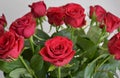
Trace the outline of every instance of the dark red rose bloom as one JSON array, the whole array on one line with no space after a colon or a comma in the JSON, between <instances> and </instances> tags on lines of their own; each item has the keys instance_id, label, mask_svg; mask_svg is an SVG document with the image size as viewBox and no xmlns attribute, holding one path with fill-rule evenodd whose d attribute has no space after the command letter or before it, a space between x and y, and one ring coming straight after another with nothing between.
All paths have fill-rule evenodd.
<instances>
[{"instance_id":1,"label":"dark red rose bloom","mask_svg":"<svg viewBox=\"0 0 120 78\"><path fill-rule=\"evenodd\" d=\"M40 55L42 56L44 60L49 62L55 65L56 66L63 66L69 63L73 57L75 53L75 51L73 49L73 45L72 41L65 37L59 36L57 36L53 38L48 40L45 42L45 46L39 51Z\"/></svg>"},{"instance_id":2,"label":"dark red rose bloom","mask_svg":"<svg viewBox=\"0 0 120 78\"><path fill-rule=\"evenodd\" d=\"M110 54L114 55L116 60L120 60L120 32L118 33L111 38L108 43L108 49L110 53Z\"/></svg>"},{"instance_id":3,"label":"dark red rose bloom","mask_svg":"<svg viewBox=\"0 0 120 78\"><path fill-rule=\"evenodd\" d=\"M0 36L2 36L4 32L4 28L0 23Z\"/></svg>"},{"instance_id":4,"label":"dark red rose bloom","mask_svg":"<svg viewBox=\"0 0 120 78\"><path fill-rule=\"evenodd\" d=\"M91 19L94 13L95 13L96 18L98 22L102 22L102 21L104 18L106 14L106 10L104 8L99 5L94 5L96 6L90 6L90 12L89 10L90 17Z\"/></svg>"},{"instance_id":5,"label":"dark red rose bloom","mask_svg":"<svg viewBox=\"0 0 120 78\"><path fill-rule=\"evenodd\" d=\"M0 38L0 59L7 60L5 61L12 59L17 59L21 52L23 48L24 44L24 38L23 37L16 34L17 33L9 32L5 32Z\"/></svg>"},{"instance_id":6,"label":"dark red rose bloom","mask_svg":"<svg viewBox=\"0 0 120 78\"><path fill-rule=\"evenodd\" d=\"M36 26L36 22L31 13L29 13L20 18L16 20L12 23L10 27L10 31L14 31L19 35L23 36L24 38L28 38L32 36L34 34Z\"/></svg>"},{"instance_id":7,"label":"dark red rose bloom","mask_svg":"<svg viewBox=\"0 0 120 78\"><path fill-rule=\"evenodd\" d=\"M31 5L28 5L31 7L31 11L36 18L38 18L44 16L46 13L46 3L45 5L44 1L38 1L40 2L36 2Z\"/></svg>"},{"instance_id":8,"label":"dark red rose bloom","mask_svg":"<svg viewBox=\"0 0 120 78\"><path fill-rule=\"evenodd\" d=\"M48 22L53 25L58 26L62 25L64 23L63 19L64 15L64 10L60 7L52 7L48 8L47 12Z\"/></svg>"},{"instance_id":9,"label":"dark red rose bloom","mask_svg":"<svg viewBox=\"0 0 120 78\"><path fill-rule=\"evenodd\" d=\"M7 22L5 17L3 13L1 17L0 15L0 25L4 26L7 25Z\"/></svg>"},{"instance_id":10,"label":"dark red rose bloom","mask_svg":"<svg viewBox=\"0 0 120 78\"><path fill-rule=\"evenodd\" d=\"M81 27L85 25L86 24L85 17L86 15L84 13L84 9L81 5L74 3L70 3L62 7L65 9L65 16L64 20L65 24L69 25L75 28Z\"/></svg>"},{"instance_id":11,"label":"dark red rose bloom","mask_svg":"<svg viewBox=\"0 0 120 78\"><path fill-rule=\"evenodd\" d=\"M104 19L104 23L106 27L106 31L111 33L112 32L119 27L120 27L120 18L116 16L111 13L108 12L105 17Z\"/></svg>"}]
</instances>

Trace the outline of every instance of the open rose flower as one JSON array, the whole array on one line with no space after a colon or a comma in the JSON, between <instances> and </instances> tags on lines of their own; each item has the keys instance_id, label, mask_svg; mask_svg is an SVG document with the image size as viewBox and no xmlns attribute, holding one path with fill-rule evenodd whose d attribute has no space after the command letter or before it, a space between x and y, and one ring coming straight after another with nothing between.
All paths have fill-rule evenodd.
<instances>
[{"instance_id":1,"label":"open rose flower","mask_svg":"<svg viewBox=\"0 0 120 78\"><path fill-rule=\"evenodd\" d=\"M0 38L0 59L7 60L5 61L12 59L17 59L21 52L23 48L24 44L24 38L23 37L16 34L17 33L9 32L5 32Z\"/></svg>"},{"instance_id":2,"label":"open rose flower","mask_svg":"<svg viewBox=\"0 0 120 78\"><path fill-rule=\"evenodd\" d=\"M34 34L36 26L36 22L32 14L30 13L29 13L24 16L16 20L12 23L10 27L10 31L14 31L19 35L23 36L24 38L28 38L32 36Z\"/></svg>"},{"instance_id":3,"label":"open rose flower","mask_svg":"<svg viewBox=\"0 0 120 78\"><path fill-rule=\"evenodd\" d=\"M120 18L116 16L109 12L108 12L105 17L104 19L104 23L106 27L106 31L111 33L112 32L119 27L120 27Z\"/></svg>"},{"instance_id":4,"label":"open rose flower","mask_svg":"<svg viewBox=\"0 0 120 78\"><path fill-rule=\"evenodd\" d=\"M115 57L115 59L120 60L120 32L118 33L111 38L108 43L108 48L111 55L112 53Z\"/></svg>"},{"instance_id":5,"label":"open rose flower","mask_svg":"<svg viewBox=\"0 0 120 78\"><path fill-rule=\"evenodd\" d=\"M51 7L49 8L48 8L47 12L48 22L52 25L59 26L63 24L64 23L63 19L64 15L64 9L63 11L62 7Z\"/></svg>"},{"instance_id":6,"label":"open rose flower","mask_svg":"<svg viewBox=\"0 0 120 78\"><path fill-rule=\"evenodd\" d=\"M1 17L0 15L0 25L5 26L7 23L6 18L3 13Z\"/></svg>"},{"instance_id":7,"label":"open rose flower","mask_svg":"<svg viewBox=\"0 0 120 78\"><path fill-rule=\"evenodd\" d=\"M95 13L96 18L98 22L102 22L102 21L104 18L106 14L106 10L104 8L99 5L94 5L96 6L90 6L90 12L89 10L90 17L91 19L94 13Z\"/></svg>"},{"instance_id":8,"label":"open rose flower","mask_svg":"<svg viewBox=\"0 0 120 78\"><path fill-rule=\"evenodd\" d=\"M38 18L44 16L46 13L46 6L44 2L45 1L38 1L40 2L36 2L31 5L28 6L31 7L31 11L36 18Z\"/></svg>"},{"instance_id":9,"label":"open rose flower","mask_svg":"<svg viewBox=\"0 0 120 78\"><path fill-rule=\"evenodd\" d=\"M41 49L39 53L40 53L44 60L49 62L55 65L56 66L63 66L69 63L70 61L73 57L75 53L75 51L73 49L73 45L72 41L65 37L59 36L57 36L53 38L48 40L45 42L45 46Z\"/></svg>"},{"instance_id":10,"label":"open rose flower","mask_svg":"<svg viewBox=\"0 0 120 78\"><path fill-rule=\"evenodd\" d=\"M84 26L86 23L85 18L84 9L81 5L74 3L70 3L62 7L65 9L65 16L64 20L65 24L69 25L75 28L78 28Z\"/></svg>"}]
</instances>

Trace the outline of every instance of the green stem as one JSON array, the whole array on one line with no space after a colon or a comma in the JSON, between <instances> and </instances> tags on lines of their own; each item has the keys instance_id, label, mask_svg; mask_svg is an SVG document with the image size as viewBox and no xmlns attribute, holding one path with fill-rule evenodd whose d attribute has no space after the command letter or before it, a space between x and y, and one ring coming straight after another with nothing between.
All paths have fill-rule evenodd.
<instances>
[{"instance_id":1,"label":"green stem","mask_svg":"<svg viewBox=\"0 0 120 78\"><path fill-rule=\"evenodd\" d=\"M58 32L60 28L60 26L56 26L56 32Z\"/></svg>"},{"instance_id":2,"label":"green stem","mask_svg":"<svg viewBox=\"0 0 120 78\"><path fill-rule=\"evenodd\" d=\"M37 77L33 71L32 70L34 78L38 78Z\"/></svg>"},{"instance_id":3,"label":"green stem","mask_svg":"<svg viewBox=\"0 0 120 78\"><path fill-rule=\"evenodd\" d=\"M33 41L33 37L30 37L29 39L30 45L32 49L33 55L34 53L34 46Z\"/></svg>"},{"instance_id":4,"label":"green stem","mask_svg":"<svg viewBox=\"0 0 120 78\"><path fill-rule=\"evenodd\" d=\"M104 28L101 33L97 42L96 45L100 45L99 44L105 37L106 33L106 29Z\"/></svg>"},{"instance_id":5,"label":"green stem","mask_svg":"<svg viewBox=\"0 0 120 78\"><path fill-rule=\"evenodd\" d=\"M49 31L50 33L51 31L53 26L51 24Z\"/></svg>"},{"instance_id":6,"label":"green stem","mask_svg":"<svg viewBox=\"0 0 120 78\"><path fill-rule=\"evenodd\" d=\"M108 49L101 46L102 47L98 47L102 50L107 51Z\"/></svg>"},{"instance_id":7,"label":"green stem","mask_svg":"<svg viewBox=\"0 0 120 78\"><path fill-rule=\"evenodd\" d=\"M61 67L58 67L58 78L61 78Z\"/></svg>"},{"instance_id":8,"label":"green stem","mask_svg":"<svg viewBox=\"0 0 120 78\"><path fill-rule=\"evenodd\" d=\"M69 72L69 74L70 78L72 78L71 72Z\"/></svg>"},{"instance_id":9,"label":"green stem","mask_svg":"<svg viewBox=\"0 0 120 78\"><path fill-rule=\"evenodd\" d=\"M34 34L33 36L39 40L42 41L40 40L45 40L41 38Z\"/></svg>"},{"instance_id":10,"label":"green stem","mask_svg":"<svg viewBox=\"0 0 120 78\"><path fill-rule=\"evenodd\" d=\"M41 30L43 30L42 21L43 23L42 18L40 18L39 21L40 26Z\"/></svg>"},{"instance_id":11,"label":"green stem","mask_svg":"<svg viewBox=\"0 0 120 78\"><path fill-rule=\"evenodd\" d=\"M95 72L107 61L109 60L111 56L108 56L101 64L96 67Z\"/></svg>"},{"instance_id":12,"label":"green stem","mask_svg":"<svg viewBox=\"0 0 120 78\"><path fill-rule=\"evenodd\" d=\"M19 56L20 59L22 63L30 74L31 74L31 71L25 62L22 56Z\"/></svg>"},{"instance_id":13,"label":"green stem","mask_svg":"<svg viewBox=\"0 0 120 78\"><path fill-rule=\"evenodd\" d=\"M71 28L71 38L74 42L73 38L74 40L74 33L75 29L73 28Z\"/></svg>"},{"instance_id":14,"label":"green stem","mask_svg":"<svg viewBox=\"0 0 120 78\"><path fill-rule=\"evenodd\" d=\"M41 30L43 30L43 27L41 21L40 24Z\"/></svg>"},{"instance_id":15,"label":"green stem","mask_svg":"<svg viewBox=\"0 0 120 78\"><path fill-rule=\"evenodd\" d=\"M34 72L30 69L24 60L22 56L19 56L19 58L26 69L30 74L34 76L34 78L38 78L37 77Z\"/></svg>"}]
</instances>

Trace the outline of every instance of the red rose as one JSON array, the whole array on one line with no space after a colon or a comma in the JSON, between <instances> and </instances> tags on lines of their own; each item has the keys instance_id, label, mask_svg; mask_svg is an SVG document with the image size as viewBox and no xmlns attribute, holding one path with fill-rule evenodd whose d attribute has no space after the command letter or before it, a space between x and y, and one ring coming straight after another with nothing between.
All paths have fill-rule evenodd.
<instances>
[{"instance_id":1,"label":"red rose","mask_svg":"<svg viewBox=\"0 0 120 78\"><path fill-rule=\"evenodd\" d=\"M104 23L106 27L106 31L112 33L110 32L114 32L112 31L116 29L120 26L120 18L119 18L111 13L108 12L105 17L104 19Z\"/></svg>"},{"instance_id":2,"label":"red rose","mask_svg":"<svg viewBox=\"0 0 120 78\"><path fill-rule=\"evenodd\" d=\"M6 19L3 13L1 17L0 15L0 25L5 26L7 23Z\"/></svg>"},{"instance_id":3,"label":"red rose","mask_svg":"<svg viewBox=\"0 0 120 78\"><path fill-rule=\"evenodd\" d=\"M0 36L2 36L4 32L4 28L0 23Z\"/></svg>"},{"instance_id":4,"label":"red rose","mask_svg":"<svg viewBox=\"0 0 120 78\"><path fill-rule=\"evenodd\" d=\"M64 23L63 19L64 15L64 10L60 7L50 7L47 11L48 22L53 25L58 26L62 25Z\"/></svg>"},{"instance_id":5,"label":"red rose","mask_svg":"<svg viewBox=\"0 0 120 78\"><path fill-rule=\"evenodd\" d=\"M92 18L93 14L94 12L97 20L97 21L102 22L102 21L104 18L106 14L106 10L102 7L98 5L93 6L95 7L91 6L90 5L90 10L89 15L90 13L90 18Z\"/></svg>"},{"instance_id":6,"label":"red rose","mask_svg":"<svg viewBox=\"0 0 120 78\"><path fill-rule=\"evenodd\" d=\"M32 14L29 13L24 16L16 20L12 23L10 27L10 31L14 31L19 35L23 36L24 38L28 38L34 34L36 26L36 22L32 15Z\"/></svg>"},{"instance_id":7,"label":"red rose","mask_svg":"<svg viewBox=\"0 0 120 78\"><path fill-rule=\"evenodd\" d=\"M31 7L31 11L36 18L38 18L44 16L46 13L46 6L44 2L45 1L40 1L35 3L31 4L33 5L28 5Z\"/></svg>"},{"instance_id":8,"label":"red rose","mask_svg":"<svg viewBox=\"0 0 120 78\"><path fill-rule=\"evenodd\" d=\"M84 8L80 5L75 3L70 3L62 7L65 9L65 16L64 20L65 24L69 25L75 28L82 27L84 24L85 26L86 21L85 20Z\"/></svg>"},{"instance_id":9,"label":"red rose","mask_svg":"<svg viewBox=\"0 0 120 78\"><path fill-rule=\"evenodd\" d=\"M118 33L111 38L108 43L108 49L110 53L111 55L112 53L115 57L115 59L120 60L120 32Z\"/></svg>"},{"instance_id":10,"label":"red rose","mask_svg":"<svg viewBox=\"0 0 120 78\"><path fill-rule=\"evenodd\" d=\"M6 61L12 59L17 59L21 52L24 45L24 38L12 32L5 32L0 38L0 58L6 60Z\"/></svg>"},{"instance_id":11,"label":"red rose","mask_svg":"<svg viewBox=\"0 0 120 78\"><path fill-rule=\"evenodd\" d=\"M75 51L73 49L73 45L72 41L65 37L64 37L59 36L55 37L46 41L45 43L45 47L42 48L39 53L40 53L44 60L49 62L55 65L56 66L62 66L69 63L70 61L73 57L75 53Z\"/></svg>"}]
</instances>

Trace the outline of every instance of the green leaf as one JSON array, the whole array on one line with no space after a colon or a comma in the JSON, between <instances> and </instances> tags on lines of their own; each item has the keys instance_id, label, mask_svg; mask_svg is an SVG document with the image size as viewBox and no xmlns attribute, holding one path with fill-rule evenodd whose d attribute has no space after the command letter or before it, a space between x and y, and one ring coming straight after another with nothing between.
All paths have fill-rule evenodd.
<instances>
[{"instance_id":1,"label":"green leaf","mask_svg":"<svg viewBox=\"0 0 120 78\"><path fill-rule=\"evenodd\" d=\"M105 54L101 55L94 60L90 63L88 65L85 69L84 78L91 78L93 75L94 70L96 65L96 63L99 59L104 58L108 56L108 54Z\"/></svg>"},{"instance_id":2,"label":"green leaf","mask_svg":"<svg viewBox=\"0 0 120 78\"><path fill-rule=\"evenodd\" d=\"M77 40L77 45L83 49L83 50L87 50L91 48L91 47L95 45L92 41L87 38L83 37L78 37Z\"/></svg>"},{"instance_id":3,"label":"green leaf","mask_svg":"<svg viewBox=\"0 0 120 78\"><path fill-rule=\"evenodd\" d=\"M82 51L81 55L83 52L84 56L83 57L85 56L91 60L91 58L92 60L94 56L95 58L97 47L91 40L85 37L78 37L77 41L76 45L77 43L78 48L82 50L81 53Z\"/></svg>"},{"instance_id":4,"label":"green leaf","mask_svg":"<svg viewBox=\"0 0 120 78\"><path fill-rule=\"evenodd\" d=\"M98 41L101 33L101 29L97 26L90 26L90 28L88 32L87 33L87 37L91 39L89 40L91 40L95 43Z\"/></svg>"},{"instance_id":5,"label":"green leaf","mask_svg":"<svg viewBox=\"0 0 120 78\"><path fill-rule=\"evenodd\" d=\"M20 60L18 58L17 60L10 62L0 61L0 70L2 70L4 72L8 73L17 68L19 68L24 67Z\"/></svg>"},{"instance_id":6,"label":"green leaf","mask_svg":"<svg viewBox=\"0 0 120 78\"><path fill-rule=\"evenodd\" d=\"M52 71L56 69L57 68L53 65L50 66L48 71Z\"/></svg>"},{"instance_id":7,"label":"green leaf","mask_svg":"<svg viewBox=\"0 0 120 78\"><path fill-rule=\"evenodd\" d=\"M120 69L120 61L114 60L112 57L109 61L104 64L98 69L96 73L94 73L94 77L96 78L100 78L104 76L104 78L115 78L112 76L117 76L116 72L115 74L117 68Z\"/></svg>"},{"instance_id":8,"label":"green leaf","mask_svg":"<svg viewBox=\"0 0 120 78\"><path fill-rule=\"evenodd\" d=\"M18 68L10 72L9 76L12 78L33 78L32 75L29 74L25 68Z\"/></svg>"},{"instance_id":9,"label":"green leaf","mask_svg":"<svg viewBox=\"0 0 120 78\"><path fill-rule=\"evenodd\" d=\"M31 49L32 48L27 48L29 49L25 49L22 54L22 55L24 58L25 59L29 61L30 61L31 57L32 59L33 53Z\"/></svg>"},{"instance_id":10,"label":"green leaf","mask_svg":"<svg viewBox=\"0 0 120 78\"><path fill-rule=\"evenodd\" d=\"M45 44L41 45L43 44L40 45L35 47L35 54L38 54L41 49L44 45Z\"/></svg>"},{"instance_id":11,"label":"green leaf","mask_svg":"<svg viewBox=\"0 0 120 78\"><path fill-rule=\"evenodd\" d=\"M95 73L96 74L92 77L95 78L114 78L114 73L113 73L109 71L103 71Z\"/></svg>"},{"instance_id":12,"label":"green leaf","mask_svg":"<svg viewBox=\"0 0 120 78\"><path fill-rule=\"evenodd\" d=\"M44 62L44 64L41 70L35 72L38 78L46 78L46 74L47 75L50 64L51 63Z\"/></svg>"},{"instance_id":13,"label":"green leaf","mask_svg":"<svg viewBox=\"0 0 120 78\"><path fill-rule=\"evenodd\" d=\"M71 36L71 32L70 29L64 29L58 32L56 32L51 36L64 36L69 38L70 40Z\"/></svg>"},{"instance_id":14,"label":"green leaf","mask_svg":"<svg viewBox=\"0 0 120 78\"><path fill-rule=\"evenodd\" d=\"M36 29L36 34L33 35L33 39L36 46L38 46L42 47L43 46L45 41L50 38L49 35L42 30L38 29Z\"/></svg>"},{"instance_id":15,"label":"green leaf","mask_svg":"<svg viewBox=\"0 0 120 78\"><path fill-rule=\"evenodd\" d=\"M72 78L84 78L84 71L80 71L76 72L73 76L72 74Z\"/></svg>"},{"instance_id":16,"label":"green leaf","mask_svg":"<svg viewBox=\"0 0 120 78\"><path fill-rule=\"evenodd\" d=\"M112 72L108 72L108 77L110 78L114 78L114 74Z\"/></svg>"},{"instance_id":17,"label":"green leaf","mask_svg":"<svg viewBox=\"0 0 120 78\"><path fill-rule=\"evenodd\" d=\"M36 35L41 38L45 40L50 38L49 35L42 30L38 29L36 29Z\"/></svg>"},{"instance_id":18,"label":"green leaf","mask_svg":"<svg viewBox=\"0 0 120 78\"><path fill-rule=\"evenodd\" d=\"M9 73L4 73L6 72L3 73L5 78L11 78L9 75Z\"/></svg>"},{"instance_id":19,"label":"green leaf","mask_svg":"<svg viewBox=\"0 0 120 78\"><path fill-rule=\"evenodd\" d=\"M86 35L84 29L80 28L81 29L75 29L74 33L74 37L75 36L85 37Z\"/></svg>"},{"instance_id":20,"label":"green leaf","mask_svg":"<svg viewBox=\"0 0 120 78\"><path fill-rule=\"evenodd\" d=\"M42 69L44 62L41 56L37 54L35 54L32 58L30 62L30 65L34 71L38 71Z\"/></svg>"}]
</instances>

